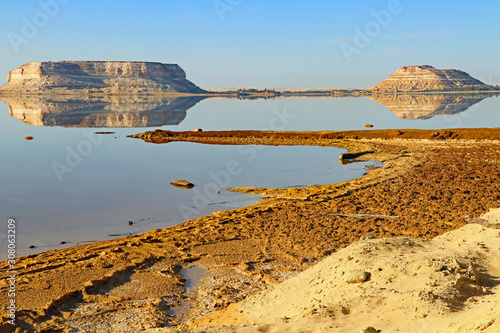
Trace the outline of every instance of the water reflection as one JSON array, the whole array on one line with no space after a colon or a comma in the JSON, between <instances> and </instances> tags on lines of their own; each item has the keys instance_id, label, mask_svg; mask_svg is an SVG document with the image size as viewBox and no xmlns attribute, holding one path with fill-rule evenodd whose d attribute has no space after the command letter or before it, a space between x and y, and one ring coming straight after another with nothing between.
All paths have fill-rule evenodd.
<instances>
[{"instance_id":1,"label":"water reflection","mask_svg":"<svg viewBox=\"0 0 500 333\"><path fill-rule=\"evenodd\" d=\"M469 109L473 105L496 94L450 94L427 94L371 95L365 96L379 103L395 114L400 120L392 119L379 113L374 116L375 105L359 103L361 97L331 97L317 98L313 97L265 99L252 101L255 97L245 98L240 96L232 100L228 98L201 96L177 97L143 96L0 96L9 106L10 115L28 124L35 126L88 127L108 128L157 127L168 125L178 126L185 120L184 127L191 128L201 126L219 130L236 129L258 129L269 128L269 110L277 109L285 110L288 106L297 118L294 122L301 125L293 130L318 130L333 129L337 130L358 129L358 119L362 118L367 122L383 122L385 127L413 126L407 123L401 124L406 120L428 120L440 115L458 115ZM203 103L203 112L194 113L189 122L186 118L187 111L203 99L210 100ZM349 116L344 112L349 107ZM418 122L419 128L423 126L422 122ZM314 117L309 111L314 109ZM477 127L477 124L464 124ZM335 123L335 128L330 127Z\"/></svg>"},{"instance_id":2,"label":"water reflection","mask_svg":"<svg viewBox=\"0 0 500 333\"><path fill-rule=\"evenodd\" d=\"M396 115L399 119L429 119L438 115L448 115L457 114L465 111L475 104L488 97L494 96L491 94L470 94L466 95L448 94L417 94L413 95L404 94L400 95L375 95L369 96L380 104L385 106Z\"/></svg>"},{"instance_id":3,"label":"water reflection","mask_svg":"<svg viewBox=\"0 0 500 333\"><path fill-rule=\"evenodd\" d=\"M77 96L73 97L63 96L2 96L0 99L8 104L10 115L17 118L26 123L35 126L91 127L107 127L111 128L126 127L150 127L168 125L177 125L185 119L187 110L206 97L200 96L169 98L158 96L93 96L83 97Z\"/></svg>"}]
</instances>

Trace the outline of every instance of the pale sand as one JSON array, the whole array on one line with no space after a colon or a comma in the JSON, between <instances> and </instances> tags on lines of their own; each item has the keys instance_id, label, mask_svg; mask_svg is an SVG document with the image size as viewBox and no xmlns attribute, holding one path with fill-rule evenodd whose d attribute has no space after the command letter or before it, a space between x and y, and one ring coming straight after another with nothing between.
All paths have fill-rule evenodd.
<instances>
[{"instance_id":1,"label":"pale sand","mask_svg":"<svg viewBox=\"0 0 500 333\"><path fill-rule=\"evenodd\" d=\"M282 283L274 286L197 322L199 327L188 329L152 329L145 332L346 332L360 332L370 326L382 332L500 332L500 251L500 230L474 224L470 224L430 240L402 237L361 240L331 255L314 266ZM346 283L346 276L357 270L370 273L369 281L357 283ZM492 223L500 216L500 208L482 215Z\"/></svg>"}]
</instances>

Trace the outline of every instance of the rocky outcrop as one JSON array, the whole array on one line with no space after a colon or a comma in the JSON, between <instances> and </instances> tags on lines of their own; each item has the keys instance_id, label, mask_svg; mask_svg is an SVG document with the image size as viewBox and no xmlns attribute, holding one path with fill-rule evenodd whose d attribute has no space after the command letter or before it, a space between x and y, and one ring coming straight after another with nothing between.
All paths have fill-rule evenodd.
<instances>
[{"instance_id":1,"label":"rocky outcrop","mask_svg":"<svg viewBox=\"0 0 500 333\"><path fill-rule=\"evenodd\" d=\"M203 96L173 97L147 96L110 96L92 97L87 99L41 96L4 96L0 98L9 105L10 115L19 119L24 122L34 126L92 127L107 127L111 128L126 127L150 127L168 125L177 125L185 119L187 110L206 97Z\"/></svg>"},{"instance_id":2,"label":"rocky outcrop","mask_svg":"<svg viewBox=\"0 0 500 333\"><path fill-rule=\"evenodd\" d=\"M411 92L434 91L459 91L490 90L495 90L495 88L475 79L465 72L458 70L450 69L442 70L426 65L421 66L408 66L399 68L395 73L391 75L385 80L368 90L374 93L395 92Z\"/></svg>"},{"instance_id":3,"label":"rocky outcrop","mask_svg":"<svg viewBox=\"0 0 500 333\"><path fill-rule=\"evenodd\" d=\"M454 94L377 94L369 96L374 100L380 104L385 106L399 118L404 119L429 119L438 115L448 115L457 114L465 111L475 104L492 95L489 94L463 94L465 95Z\"/></svg>"},{"instance_id":4,"label":"rocky outcrop","mask_svg":"<svg viewBox=\"0 0 500 333\"><path fill-rule=\"evenodd\" d=\"M7 94L11 93L18 94L131 94L176 94L180 93L193 94L205 93L206 92L187 79L184 70L176 64L167 64L152 62L110 61L62 61L58 62L29 62L8 73L8 83L0 88L0 93Z\"/></svg>"}]
</instances>

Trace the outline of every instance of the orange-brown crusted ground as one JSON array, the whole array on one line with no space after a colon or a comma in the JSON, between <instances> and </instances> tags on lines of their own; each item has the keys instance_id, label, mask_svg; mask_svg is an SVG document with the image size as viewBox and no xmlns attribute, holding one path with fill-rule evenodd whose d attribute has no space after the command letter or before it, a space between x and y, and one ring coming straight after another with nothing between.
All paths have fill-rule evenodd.
<instances>
[{"instance_id":1,"label":"orange-brown crusted ground","mask_svg":"<svg viewBox=\"0 0 500 333\"><path fill-rule=\"evenodd\" d=\"M464 129L427 130L415 129L402 129L335 131L309 132L294 132L286 131L282 132L268 131L238 130L240 131L218 131L196 132L191 131L177 132L161 130L151 131L134 135L130 137L142 139L147 142L160 143L165 143L173 141L185 141L205 143L226 144L246 144L249 142L254 142L262 144L298 144L313 145L320 144L325 141L343 139L415 139L438 140L454 139L469 140L480 140L484 139L493 140L500 140L500 128L468 128Z\"/></svg>"},{"instance_id":2,"label":"orange-brown crusted ground","mask_svg":"<svg viewBox=\"0 0 500 333\"><path fill-rule=\"evenodd\" d=\"M462 226L468 219L479 216L491 208L500 206L500 144L494 141L346 140L321 143L343 145L358 151L373 151L364 158L382 160L385 165L356 180L334 185L318 186L303 189L265 190L269 199L251 207L218 213L163 230L154 230L146 234L39 254L17 259L17 287L18 325L24 330L63 331L135 332L147 328L182 323L225 307L270 284L275 284L314 264L329 254L358 240L368 232L377 237L400 236L432 237ZM164 311L183 301L184 279L178 268L194 262L208 269L211 279L207 279L194 297L192 314L177 319ZM1 265L0 303L5 305L7 294L7 262ZM10 331L4 315L0 331ZM474 140L474 130L461 133Z\"/></svg>"}]
</instances>

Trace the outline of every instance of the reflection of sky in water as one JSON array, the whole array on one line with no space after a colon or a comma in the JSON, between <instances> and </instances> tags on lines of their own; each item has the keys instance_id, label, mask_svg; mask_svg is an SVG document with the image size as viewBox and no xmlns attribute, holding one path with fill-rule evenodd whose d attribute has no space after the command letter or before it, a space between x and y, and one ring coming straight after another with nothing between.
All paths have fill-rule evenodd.
<instances>
[{"instance_id":1,"label":"reflection of sky in water","mask_svg":"<svg viewBox=\"0 0 500 333\"><path fill-rule=\"evenodd\" d=\"M338 159L341 149L320 147L292 147L214 146L188 143L148 144L125 136L141 132L146 128L94 129L31 126L9 115L8 106L0 103L0 186L0 218L5 222L10 216L17 219L18 244L22 254L27 254L25 248L31 244L40 245L39 250L47 249L61 241L101 240L111 233L143 232L180 223L186 218L209 214L213 211L241 206L254 201L255 197L236 194L223 191L214 195L214 187L258 186L281 187L300 185L333 183L362 175L362 164L340 165ZM427 120L401 120L383 106L367 98L318 99L312 98L245 101L231 100L204 100L188 110L186 119L178 126L162 126L171 130L189 130L200 127L206 130L243 129L263 129L276 126L285 130L321 130L360 129L364 123L371 123L377 128L498 127L500 118L498 98L487 98L467 111L455 116L437 116ZM61 175L63 181L59 182L52 167L54 161L65 164L69 148L75 150L84 142L91 142L84 133L101 130L117 132L111 135L93 136L102 142L90 143L91 151L79 164ZM175 179L187 179L198 185L192 190L177 189L168 183ZM229 161L237 164L239 172L231 176L229 185L220 173L227 169ZM284 122L275 119L285 112L291 116ZM25 136L34 136L34 141L24 140ZM128 226L128 220L135 221L134 227ZM5 232L0 229L0 236L4 238Z\"/></svg>"},{"instance_id":2,"label":"reflection of sky in water","mask_svg":"<svg viewBox=\"0 0 500 333\"><path fill-rule=\"evenodd\" d=\"M500 97L487 98L463 112L453 115L440 115L424 120L401 119L385 107L368 98L359 97L357 98L295 98L268 100L206 100L202 101L189 110L185 119L179 126L164 126L165 129L181 130L191 130L198 127L202 127L207 130L256 129L271 128L271 121L275 116L275 112L281 113L285 112L295 117L282 129L287 130L308 130L312 131L329 130L350 130L363 129L363 123L369 123L374 125L374 129L397 128L412 128L433 129L465 127L497 127L500 122Z\"/></svg>"}]
</instances>

